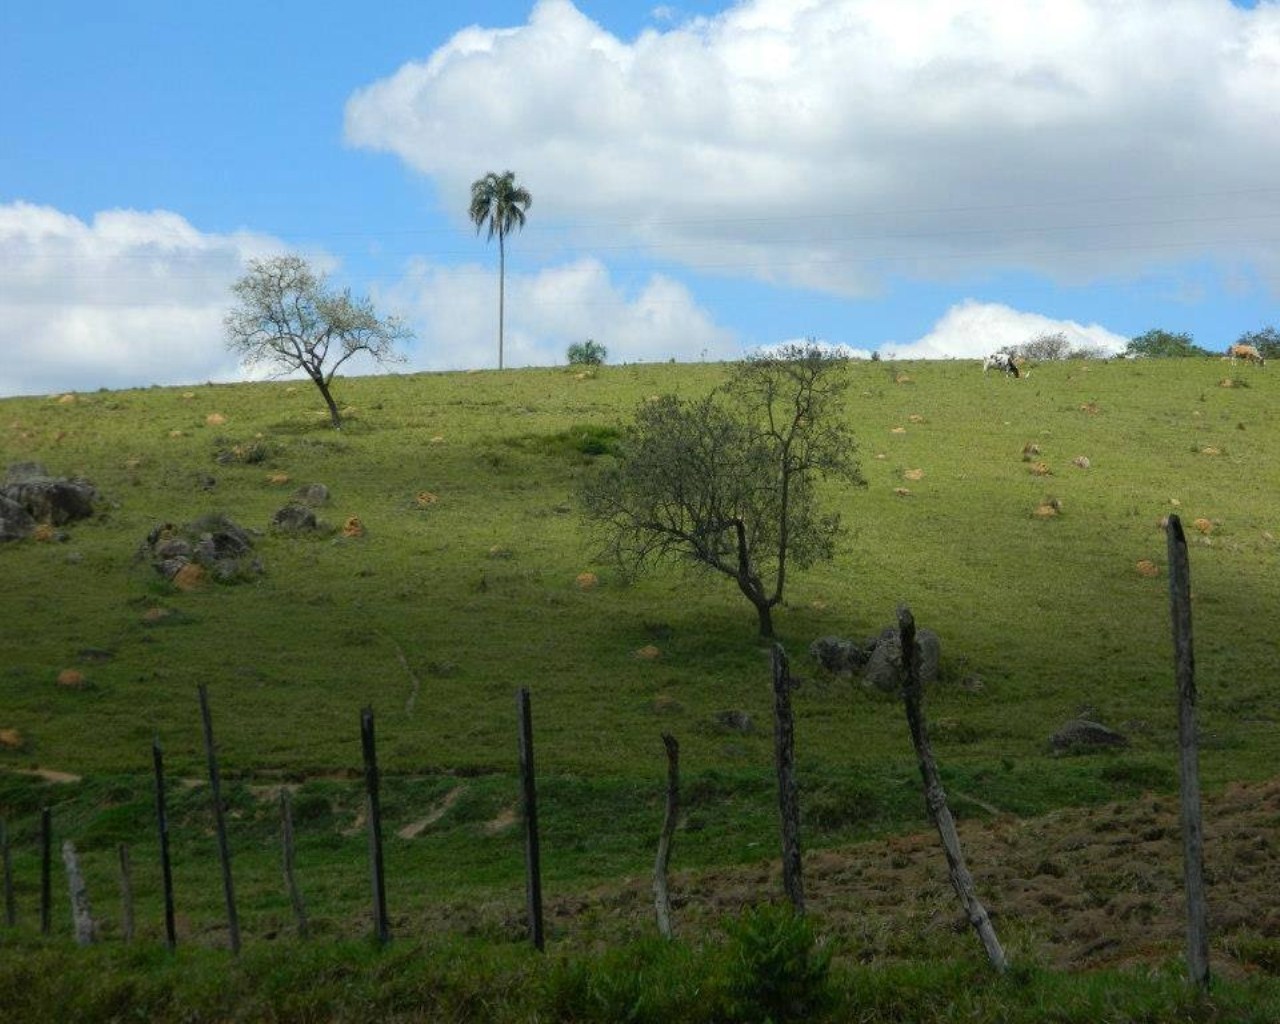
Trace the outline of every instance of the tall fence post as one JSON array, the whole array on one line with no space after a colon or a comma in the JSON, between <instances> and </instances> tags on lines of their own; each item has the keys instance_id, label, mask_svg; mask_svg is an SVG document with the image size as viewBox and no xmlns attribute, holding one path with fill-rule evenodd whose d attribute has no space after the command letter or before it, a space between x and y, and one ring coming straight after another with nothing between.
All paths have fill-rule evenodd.
<instances>
[{"instance_id":1,"label":"tall fence post","mask_svg":"<svg viewBox=\"0 0 1280 1024\"><path fill-rule=\"evenodd\" d=\"M946 856L951 883L965 910L968 919L978 936L993 968L998 972L1005 972L1008 963L987 912L977 895L973 880L964 859L954 819L949 809L929 740L922 706L923 700L919 661L916 649L916 627L911 611L904 603L898 607L899 632L904 680L903 697L910 731L924 785L927 810L940 836Z\"/></svg>"},{"instance_id":2,"label":"tall fence post","mask_svg":"<svg viewBox=\"0 0 1280 1024\"><path fill-rule=\"evenodd\" d=\"M41 934L48 935L51 929L51 909L52 905L51 872L52 825L50 807L44 806L41 812L41 885L40 924Z\"/></svg>"},{"instance_id":3,"label":"tall fence post","mask_svg":"<svg viewBox=\"0 0 1280 1024\"><path fill-rule=\"evenodd\" d=\"M298 930L299 937L305 939L309 936L309 928L306 907L297 882L294 868L295 850L291 795L288 787L282 786L280 792L280 805L282 829L282 864L285 881Z\"/></svg>"},{"instance_id":4,"label":"tall fence post","mask_svg":"<svg viewBox=\"0 0 1280 1024\"><path fill-rule=\"evenodd\" d=\"M519 739L519 759L521 782L521 802L525 836L526 892L529 938L534 947L541 952L544 948L543 916L540 871L540 857L536 797L532 724L530 693L527 688L521 688L518 693Z\"/></svg>"},{"instance_id":5,"label":"tall fence post","mask_svg":"<svg viewBox=\"0 0 1280 1024\"><path fill-rule=\"evenodd\" d=\"M16 923L16 903L13 885L12 862L8 831L6 823L0 818L0 857L3 867L3 879L5 923L9 927L14 927Z\"/></svg>"},{"instance_id":6,"label":"tall fence post","mask_svg":"<svg viewBox=\"0 0 1280 1024\"><path fill-rule=\"evenodd\" d=\"M1195 683L1189 562L1185 536L1178 515L1171 515L1168 520L1167 541L1171 613L1178 705L1178 722L1181 811L1187 922L1187 962L1190 982L1205 991L1210 983L1208 918L1204 871L1203 827L1198 758L1197 691Z\"/></svg>"},{"instance_id":7,"label":"tall fence post","mask_svg":"<svg viewBox=\"0 0 1280 1024\"><path fill-rule=\"evenodd\" d=\"M131 872L130 847L125 843L119 843L118 848L118 856L122 911L122 938L127 944L133 941L135 928L133 890Z\"/></svg>"},{"instance_id":8,"label":"tall fence post","mask_svg":"<svg viewBox=\"0 0 1280 1024\"><path fill-rule=\"evenodd\" d=\"M800 816L794 752L794 721L790 695L793 685L785 652L781 645L775 643L772 652L772 685L774 697L774 731L784 890L795 912L803 916L805 908L800 837Z\"/></svg>"},{"instance_id":9,"label":"tall fence post","mask_svg":"<svg viewBox=\"0 0 1280 1024\"><path fill-rule=\"evenodd\" d=\"M239 925L235 899L230 850L227 835L224 810L221 796L220 777L206 687L201 683L198 689L211 790L211 796L215 819L229 934L229 947L234 954L238 954L241 946Z\"/></svg>"},{"instance_id":10,"label":"tall fence post","mask_svg":"<svg viewBox=\"0 0 1280 1024\"><path fill-rule=\"evenodd\" d=\"M667 767L667 782L664 819L655 860L653 887L658 930L664 938L671 939L674 933L671 921L671 908L667 880L672 841L677 824L679 807L679 744L675 737L663 732L662 737L666 753Z\"/></svg>"},{"instance_id":11,"label":"tall fence post","mask_svg":"<svg viewBox=\"0 0 1280 1024\"><path fill-rule=\"evenodd\" d=\"M87 889L74 844L71 840L63 840L61 851L67 877L75 940L79 946L90 945L95 941L96 931Z\"/></svg>"},{"instance_id":12,"label":"tall fence post","mask_svg":"<svg viewBox=\"0 0 1280 1024\"><path fill-rule=\"evenodd\" d=\"M379 776L377 763L374 724L374 715L372 707L365 707L361 713L361 731L366 790L370 869L373 894L374 932L376 941L383 946L390 941L390 935L386 904L379 792Z\"/></svg>"},{"instance_id":13,"label":"tall fence post","mask_svg":"<svg viewBox=\"0 0 1280 1024\"><path fill-rule=\"evenodd\" d=\"M166 942L167 948L171 953L176 947L175 907L170 854L162 748L158 736L153 739L153 764L155 784L156 817L162 875Z\"/></svg>"}]
</instances>

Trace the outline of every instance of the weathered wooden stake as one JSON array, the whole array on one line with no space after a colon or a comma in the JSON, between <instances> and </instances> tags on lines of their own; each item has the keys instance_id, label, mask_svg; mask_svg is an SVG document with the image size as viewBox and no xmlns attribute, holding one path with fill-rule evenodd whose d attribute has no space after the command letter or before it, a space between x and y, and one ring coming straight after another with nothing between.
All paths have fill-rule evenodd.
<instances>
[{"instance_id":1,"label":"weathered wooden stake","mask_svg":"<svg viewBox=\"0 0 1280 1024\"><path fill-rule=\"evenodd\" d=\"M155 783L156 814L162 874L166 938L167 949L172 952L176 947L175 909L169 842L162 748L158 736L153 739L153 760Z\"/></svg>"},{"instance_id":2,"label":"weathered wooden stake","mask_svg":"<svg viewBox=\"0 0 1280 1024\"><path fill-rule=\"evenodd\" d=\"M785 891L795 912L803 916L805 910L800 837L800 815L794 753L794 723L790 693L793 685L785 652L780 644L774 644L772 654L772 684L774 696L774 720L775 758L778 783L778 799L780 819L783 881Z\"/></svg>"},{"instance_id":3,"label":"weathered wooden stake","mask_svg":"<svg viewBox=\"0 0 1280 1024\"><path fill-rule=\"evenodd\" d=\"M227 835L224 812L220 788L220 777L206 687L200 683L198 689L211 790L211 797L215 819L229 934L229 947L234 954L238 954L241 946L239 923L235 899L230 850Z\"/></svg>"},{"instance_id":4,"label":"weathered wooden stake","mask_svg":"<svg viewBox=\"0 0 1280 1024\"><path fill-rule=\"evenodd\" d=\"M361 711L362 746L366 786L366 796L370 866L373 897L374 933L377 942L384 945L390 941L390 934L386 903L379 792L379 775L377 766L373 708L367 707Z\"/></svg>"},{"instance_id":5,"label":"weathered wooden stake","mask_svg":"<svg viewBox=\"0 0 1280 1024\"><path fill-rule=\"evenodd\" d=\"M0 857L3 867L3 879L5 918L6 925L13 928L16 924L16 905L13 884L11 852L7 827L4 821L0 818Z\"/></svg>"},{"instance_id":6,"label":"weathered wooden stake","mask_svg":"<svg viewBox=\"0 0 1280 1024\"><path fill-rule=\"evenodd\" d=\"M133 894L131 873L130 852L128 845L121 842L118 846L118 854L122 908L122 937L126 944L133 941L135 928Z\"/></svg>"},{"instance_id":7,"label":"weathered wooden stake","mask_svg":"<svg viewBox=\"0 0 1280 1024\"><path fill-rule=\"evenodd\" d=\"M904 604L899 606L898 615L904 680L903 693L907 719L925 790L925 798L928 812L938 831L945 851L951 882L964 908L970 924L975 930L994 969L1003 973L1009 965L985 908L977 896L973 880L964 859L954 819L949 809L928 738L923 709L923 697L916 643L916 629L911 610Z\"/></svg>"},{"instance_id":8,"label":"weathered wooden stake","mask_svg":"<svg viewBox=\"0 0 1280 1024\"><path fill-rule=\"evenodd\" d=\"M543 916L540 873L540 857L537 815L530 692L527 688L521 688L518 693L519 737L519 758L521 781L521 802L525 836L526 896L529 936L531 943L541 952L544 948Z\"/></svg>"},{"instance_id":9,"label":"weathered wooden stake","mask_svg":"<svg viewBox=\"0 0 1280 1024\"><path fill-rule=\"evenodd\" d=\"M92 914L87 889L73 842L65 839L61 848L62 857L67 875L75 939L78 945L91 945L96 939L96 927Z\"/></svg>"},{"instance_id":10,"label":"weathered wooden stake","mask_svg":"<svg viewBox=\"0 0 1280 1024\"><path fill-rule=\"evenodd\" d=\"M51 879L51 858L52 836L51 813L50 808L44 807L41 812L41 893L40 920L41 934L48 935L51 929L51 908L52 902Z\"/></svg>"},{"instance_id":11,"label":"weathered wooden stake","mask_svg":"<svg viewBox=\"0 0 1280 1024\"><path fill-rule=\"evenodd\" d=\"M1202 990L1207 989L1210 981L1208 916L1204 871L1203 826L1198 761L1197 692L1195 683L1189 562L1185 536L1178 515L1171 515L1168 520L1167 535L1171 611L1178 707L1180 789L1187 921L1187 962L1190 982Z\"/></svg>"},{"instance_id":12,"label":"weathered wooden stake","mask_svg":"<svg viewBox=\"0 0 1280 1024\"><path fill-rule=\"evenodd\" d=\"M671 910L667 879L673 835L677 825L679 806L679 745L675 737L663 732L662 738L666 752L667 764L667 783L664 819L656 855L653 887L658 929L663 938L671 939L674 933L671 921Z\"/></svg>"},{"instance_id":13,"label":"weathered wooden stake","mask_svg":"<svg viewBox=\"0 0 1280 1024\"><path fill-rule=\"evenodd\" d=\"M285 881L300 937L306 939L309 935L309 929L306 906L296 880L294 868L295 851L293 822L290 790L282 785L280 792L280 804L282 827L282 847L283 869Z\"/></svg>"}]
</instances>

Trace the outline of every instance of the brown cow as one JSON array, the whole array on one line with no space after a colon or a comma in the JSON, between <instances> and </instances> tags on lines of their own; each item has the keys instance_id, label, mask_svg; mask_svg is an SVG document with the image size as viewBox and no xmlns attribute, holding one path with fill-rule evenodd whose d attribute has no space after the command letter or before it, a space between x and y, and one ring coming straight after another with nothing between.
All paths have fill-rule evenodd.
<instances>
[{"instance_id":1,"label":"brown cow","mask_svg":"<svg viewBox=\"0 0 1280 1024\"><path fill-rule=\"evenodd\" d=\"M1243 359L1248 362L1256 363L1260 366L1265 366L1265 360L1261 353L1255 346L1247 344L1232 344L1226 351L1233 365L1237 359Z\"/></svg>"}]
</instances>

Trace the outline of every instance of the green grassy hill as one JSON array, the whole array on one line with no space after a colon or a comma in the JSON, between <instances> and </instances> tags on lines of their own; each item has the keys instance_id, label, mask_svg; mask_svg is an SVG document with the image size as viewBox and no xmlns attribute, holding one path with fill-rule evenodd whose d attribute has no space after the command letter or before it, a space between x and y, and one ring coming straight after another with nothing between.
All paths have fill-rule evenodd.
<instances>
[{"instance_id":1,"label":"green grassy hill","mask_svg":"<svg viewBox=\"0 0 1280 1024\"><path fill-rule=\"evenodd\" d=\"M278 882L273 785L298 785L300 868L322 931L363 929L359 708L375 708L389 832L392 903L403 918L487 900L518 907L522 853L513 827L516 689L532 689L549 892L647 873L661 816L664 730L681 740L688 803L674 858L680 868L767 860L776 852L768 652L755 637L755 613L728 583L675 569L630 583L601 563L572 503L575 481L592 466L591 439L625 424L638 403L657 393L703 394L723 377L720 365L604 366L594 377L560 369L356 378L338 382L349 424L331 431L314 389L304 383L212 385L0 400L0 465L38 459L54 474L87 476L104 496L99 517L69 526L66 542L19 541L0 548L0 728L19 734L0 754L0 813L10 822L21 899L36 892L36 809L52 803L60 832L85 848L93 883L110 892L115 843L133 843L148 931L156 935L149 744L159 735L174 779L198 781L204 774L196 685L207 684L229 796L247 935L280 929L289 909ZM823 634L862 638L891 623L900 600L942 638L944 680L928 694L936 746L958 812L1030 814L1173 787L1175 730L1163 516L1176 510L1189 528L1207 784L1271 776L1276 764L1274 625L1279 619L1280 382L1269 372L1207 360L1042 364L1022 381L982 374L973 362L855 363L847 412L869 487L829 493L850 529L835 563L794 576L776 627L806 685L795 695L806 843L812 849L921 825L922 807L902 710L892 699L818 670L806 648ZM218 512L253 530L264 573L250 582L178 591L136 555L151 529ZM217 931L218 903L205 790L174 783L179 896L191 935ZM1130 747L1108 756L1053 758L1047 738L1081 712L1128 734ZM319 482L332 492L315 536L280 535L268 523L296 487ZM747 711L755 731L726 734L714 717L726 708ZM479 910L466 926L505 934L501 913ZM81 781L52 784L25 773L37 768L75 774ZM59 687L60 671L82 671L85 688ZM357 538L340 531L352 515L365 527Z\"/></svg>"}]
</instances>

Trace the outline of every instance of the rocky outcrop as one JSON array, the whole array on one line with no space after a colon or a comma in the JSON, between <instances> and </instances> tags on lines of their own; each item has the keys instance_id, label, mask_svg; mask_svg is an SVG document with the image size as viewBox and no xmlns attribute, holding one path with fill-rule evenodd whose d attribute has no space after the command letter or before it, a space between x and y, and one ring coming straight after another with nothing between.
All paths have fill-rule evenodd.
<instances>
[{"instance_id":1,"label":"rocky outcrop","mask_svg":"<svg viewBox=\"0 0 1280 1024\"><path fill-rule=\"evenodd\" d=\"M92 483L82 478L57 477L50 474L42 464L35 462L10 464L0 487L0 540L19 539L30 536L38 525L60 526L93 516L98 494Z\"/></svg>"}]
</instances>

